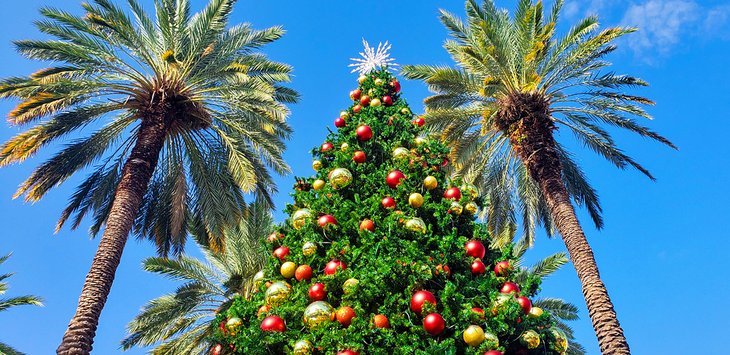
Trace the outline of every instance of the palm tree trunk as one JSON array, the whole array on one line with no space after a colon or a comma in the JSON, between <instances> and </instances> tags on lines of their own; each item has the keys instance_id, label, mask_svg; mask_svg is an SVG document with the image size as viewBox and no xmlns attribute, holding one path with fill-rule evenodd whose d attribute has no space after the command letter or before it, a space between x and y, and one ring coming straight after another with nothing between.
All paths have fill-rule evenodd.
<instances>
[{"instance_id":1,"label":"palm tree trunk","mask_svg":"<svg viewBox=\"0 0 730 355\"><path fill-rule=\"evenodd\" d=\"M164 112L158 112L143 118L137 136L137 140L122 170L122 176L116 191L105 229L82 290L75 315L70 322L60 345L57 349L57 354L70 355L90 354L100 315L108 296L129 234L133 226L134 221L152 175L165 140L169 123Z\"/></svg>"},{"instance_id":2,"label":"palm tree trunk","mask_svg":"<svg viewBox=\"0 0 730 355\"><path fill-rule=\"evenodd\" d=\"M604 283L602 282L592 250L577 218L561 175L561 164L553 134L556 127L549 114L549 102L537 94L521 94L506 98L502 103L502 109L496 122L497 128L506 132L514 149L517 153L533 179L539 184L555 225L561 235L580 280L583 294L593 326L597 336L600 349L603 354L630 354L630 350Z\"/></svg>"}]
</instances>

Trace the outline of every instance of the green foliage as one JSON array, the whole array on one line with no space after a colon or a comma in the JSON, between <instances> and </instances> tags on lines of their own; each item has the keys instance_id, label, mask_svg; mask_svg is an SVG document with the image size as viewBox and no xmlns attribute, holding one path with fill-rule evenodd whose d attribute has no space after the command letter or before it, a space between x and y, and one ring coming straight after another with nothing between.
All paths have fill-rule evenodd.
<instances>
[{"instance_id":1,"label":"green foliage","mask_svg":"<svg viewBox=\"0 0 730 355\"><path fill-rule=\"evenodd\" d=\"M460 186L460 180L450 180L443 166L448 153L447 147L434 139L416 140L425 132L412 122L413 117L406 103L390 83L395 79L385 68L368 74L359 87L363 94L377 99L389 94L393 99L393 106L365 106L358 114L352 105L344 116L347 125L328 135L327 140L336 148L327 152L315 147L311 154L323 165L313 177L300 179L295 186L294 201L285 210L291 216L305 207L313 213L298 229L291 218L281 228L282 237L271 244L272 250L281 245L291 249L286 259L298 265L311 265L315 277L310 281L285 280L280 271L283 262L274 256L269 258L264 269L265 277L250 301L238 296L225 312L220 313L215 322L221 329L211 338L222 346L222 351L243 354L265 354L290 352L297 341L307 339L317 348L316 353L333 354L340 350L350 349L369 354L385 354L397 349L401 354L481 354L490 348L512 351L523 348L518 339L523 332L531 328L540 334L542 345L528 354L553 354L554 335L548 330L557 320L547 312L538 317L528 317L512 296L500 297L499 290L503 283L519 276L522 295L532 297L539 291L541 277L529 270L516 270L507 277L497 277L490 269L500 260L516 260L511 244L503 249L489 248L483 260L489 271L482 275L472 275L470 267L473 260L465 254L464 244L471 239L479 240L488 246L491 240L485 225L475 223L473 214L448 212L453 202L443 197L444 190L452 186ZM328 292L326 301L335 307L348 306L354 309L356 316L348 328L336 322L327 322L320 328L309 329L303 318L303 312L310 303L307 290L315 282L324 283ZM439 336L428 335L422 325L423 317L410 309L411 295L418 290L428 290L436 296L438 305L424 305L424 313L437 312L445 318L446 330ZM484 343L476 347L468 347L461 338L463 330L474 323L499 337L500 345ZM290 294L283 304L259 311L265 304L266 282L286 281L291 284ZM285 320L287 329L284 333L264 332L259 328L263 318L274 314ZM349 185L336 189L328 175L334 168L346 168L354 178ZM397 168L407 176L395 189L385 184L386 175ZM347 267L329 276L321 271L330 260L341 260ZM356 136L357 127L364 124L373 130L373 139L360 142ZM391 328L372 328L371 319L377 314L387 315ZM424 204L418 208L408 205L408 196L416 191L424 196ZM336 218L338 224L319 227L316 217L329 213ZM415 217L425 221L425 231L410 230L406 224ZM437 178L438 188L428 191L422 183L429 174ZM399 147L409 149L409 157L401 160L392 158L392 152ZM225 328L226 321L234 317L242 318L243 326L230 330ZM383 208L380 200L391 195L396 201L396 209ZM363 219L371 219L375 225L374 232L358 229ZM360 165L352 160L353 152L364 151L368 160ZM308 257L302 253L306 242L316 243L317 251ZM343 284L352 277L360 282L349 293L344 290ZM462 206L479 200L465 192L459 202ZM481 320L471 307L481 307L486 311L487 317ZM328 181L323 188L313 189L316 179ZM551 267L541 267L541 274L550 273ZM545 264L561 264L553 259Z\"/></svg>"},{"instance_id":2,"label":"green foliage","mask_svg":"<svg viewBox=\"0 0 730 355\"><path fill-rule=\"evenodd\" d=\"M144 269L182 283L175 292L150 301L128 326L129 336L122 341L122 349L127 350L135 346L155 346L152 352L156 354L180 354L205 353L210 346L209 339L216 328L210 324L219 308L228 307L234 296L239 295L248 296L253 288L253 275L263 267L265 256L259 236L267 234L273 229L273 222L269 208L263 201L259 200L248 206L239 225L225 230L225 252L215 252L202 245L205 262L185 256L178 259L150 258L144 261Z\"/></svg>"},{"instance_id":3,"label":"green foliage","mask_svg":"<svg viewBox=\"0 0 730 355\"><path fill-rule=\"evenodd\" d=\"M22 296L7 298L0 298L0 312L7 310L10 308L18 306L27 305L43 306L41 298L35 296L25 295L27 296ZM8 345L0 342L0 354L11 355L22 355L24 354L14 349ZM8 284L4 281L13 275L11 272L6 274L0 274L0 295L5 294L9 288ZM10 257L10 254L0 257L0 266Z\"/></svg>"},{"instance_id":4,"label":"green foliage","mask_svg":"<svg viewBox=\"0 0 730 355\"><path fill-rule=\"evenodd\" d=\"M279 26L256 31L248 24L227 26L234 0L211 0L201 12L193 15L188 0L155 0L156 17L145 13L137 0L128 0L129 11L108 0L95 0L82 4L85 13L81 16L56 8L41 8L43 19L36 22L37 28L52 38L47 40L21 40L15 42L17 51L29 59L51 62L50 66L25 77L0 79L0 98L14 98L21 101L9 115L10 124L29 127L0 146L0 166L22 162L50 143L62 139L73 139L71 143L38 167L15 193L35 202L79 171L89 169L90 173L72 196L57 225L58 230L70 220L71 228L77 228L85 216L92 216L91 234L96 235L105 223L123 167L136 141L140 122L159 109L171 121L163 148L134 227L137 237L155 242L160 255L179 255L183 250L190 225L204 230L209 245L220 248L225 226L237 224L243 212L244 193L256 192L271 204L270 196L276 189L270 170L280 174L289 173L289 168L283 160L284 142L292 132L285 120L289 112L284 104L296 102L299 94L284 85L290 80L291 67L268 59L255 51L285 34Z\"/></svg>"},{"instance_id":5,"label":"green foliage","mask_svg":"<svg viewBox=\"0 0 730 355\"><path fill-rule=\"evenodd\" d=\"M442 9L441 20L451 36L444 46L458 68L421 65L403 66L403 73L407 78L423 80L434 94L425 100L427 111L425 118L431 131L450 146L456 174L475 183L490 200L490 206L482 212L487 215L491 233L505 237L516 224L522 225L525 241L532 245L536 226L543 226L549 235L554 235L554 224L537 183L530 177L506 134L494 124L499 112L504 109L508 98L521 93L541 95L550 104L549 113L557 126L572 133L578 141L619 168L633 167L653 179L651 174L619 148L605 127L621 128L676 148L670 141L637 122L634 118L651 118L644 107L653 104L651 100L626 93L630 88L649 85L641 79L603 71L611 65L604 58L616 49L614 41L636 29L618 27L599 30L598 19L592 16L580 21L564 36L558 36L554 30L564 1L555 1L552 9L544 9L542 1L520 0L513 14L497 8L492 0L467 0L465 20ZM557 145L565 187L575 203L586 208L599 229L603 224L598 196L574 158L562 145Z\"/></svg>"}]
</instances>

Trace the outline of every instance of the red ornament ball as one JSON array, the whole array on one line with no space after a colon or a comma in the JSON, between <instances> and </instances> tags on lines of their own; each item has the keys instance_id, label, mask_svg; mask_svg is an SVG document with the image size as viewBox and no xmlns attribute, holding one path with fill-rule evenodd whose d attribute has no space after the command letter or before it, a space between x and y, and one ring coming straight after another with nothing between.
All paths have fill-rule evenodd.
<instances>
[{"instance_id":1,"label":"red ornament ball","mask_svg":"<svg viewBox=\"0 0 730 355\"><path fill-rule=\"evenodd\" d=\"M283 332L286 330L286 326L284 320L278 316L269 316L264 319L261 324L260 327L262 331L273 332Z\"/></svg>"},{"instance_id":2,"label":"red ornament ball","mask_svg":"<svg viewBox=\"0 0 730 355\"><path fill-rule=\"evenodd\" d=\"M471 271L473 275L480 275L485 273L486 271L486 267L482 261L478 259L471 264Z\"/></svg>"},{"instance_id":3,"label":"red ornament ball","mask_svg":"<svg viewBox=\"0 0 730 355\"><path fill-rule=\"evenodd\" d=\"M342 128L346 126L346 121L344 118L340 117L339 117L335 119L334 124L337 128Z\"/></svg>"},{"instance_id":4,"label":"red ornament ball","mask_svg":"<svg viewBox=\"0 0 730 355\"><path fill-rule=\"evenodd\" d=\"M422 308L425 302L429 302L435 306L437 301L434 295L428 291L422 290L414 293L411 300L410 306L413 311L420 314L422 312Z\"/></svg>"},{"instance_id":5,"label":"red ornament ball","mask_svg":"<svg viewBox=\"0 0 730 355\"><path fill-rule=\"evenodd\" d=\"M326 152L331 150L335 148L334 147L333 144L329 142L324 142L326 143L322 144L321 149L322 152Z\"/></svg>"},{"instance_id":6,"label":"red ornament ball","mask_svg":"<svg viewBox=\"0 0 730 355\"><path fill-rule=\"evenodd\" d=\"M337 260L333 260L329 262L328 262L324 269L324 274L327 275L332 275L336 273L338 269L346 270L346 264L341 261Z\"/></svg>"},{"instance_id":7,"label":"red ornament ball","mask_svg":"<svg viewBox=\"0 0 730 355\"><path fill-rule=\"evenodd\" d=\"M471 240L465 244L466 254L471 257L481 259L485 257L486 250L483 244L479 241L475 240Z\"/></svg>"},{"instance_id":8,"label":"red ornament ball","mask_svg":"<svg viewBox=\"0 0 730 355\"><path fill-rule=\"evenodd\" d=\"M297 281L308 280L310 280L313 276L313 272L312 268L308 265L299 265L295 271L295 277Z\"/></svg>"},{"instance_id":9,"label":"red ornament ball","mask_svg":"<svg viewBox=\"0 0 730 355\"><path fill-rule=\"evenodd\" d=\"M360 104L363 106L368 106L370 102L370 97L366 95L360 99Z\"/></svg>"},{"instance_id":10,"label":"red ornament ball","mask_svg":"<svg viewBox=\"0 0 730 355\"><path fill-rule=\"evenodd\" d=\"M388 320L387 316L380 314L376 314L373 318L372 322L374 327L379 328L390 328L389 320Z\"/></svg>"},{"instance_id":11,"label":"red ornament ball","mask_svg":"<svg viewBox=\"0 0 730 355\"><path fill-rule=\"evenodd\" d=\"M424 318L423 323L424 329L430 334L434 336L441 334L445 328L445 323L443 317L439 314L435 313L431 313Z\"/></svg>"},{"instance_id":12,"label":"red ornament ball","mask_svg":"<svg viewBox=\"0 0 730 355\"><path fill-rule=\"evenodd\" d=\"M353 100L359 100L361 95L361 90L359 89L355 89L350 92L350 98Z\"/></svg>"},{"instance_id":13,"label":"red ornament ball","mask_svg":"<svg viewBox=\"0 0 730 355\"><path fill-rule=\"evenodd\" d=\"M483 309L478 307L475 307L471 308L471 311L478 315L480 319L484 319L485 317L485 313Z\"/></svg>"},{"instance_id":14,"label":"red ornament ball","mask_svg":"<svg viewBox=\"0 0 730 355\"><path fill-rule=\"evenodd\" d=\"M358 104L354 106L353 107L352 109L354 113L358 113L362 110L362 106L359 104Z\"/></svg>"},{"instance_id":15,"label":"red ornament ball","mask_svg":"<svg viewBox=\"0 0 730 355\"><path fill-rule=\"evenodd\" d=\"M367 160L366 155L363 151L358 151L354 152L352 160L359 164L363 163Z\"/></svg>"},{"instance_id":16,"label":"red ornament ball","mask_svg":"<svg viewBox=\"0 0 730 355\"><path fill-rule=\"evenodd\" d=\"M500 289L500 293L506 294L510 294L513 293L518 294L520 293L520 289L518 285L514 283L510 282L505 282L501 288Z\"/></svg>"},{"instance_id":17,"label":"red ornament ball","mask_svg":"<svg viewBox=\"0 0 730 355\"><path fill-rule=\"evenodd\" d=\"M352 320L356 315L354 310L351 307L347 306L343 306L336 311L336 319L342 326L347 327L351 324Z\"/></svg>"},{"instance_id":18,"label":"red ornament ball","mask_svg":"<svg viewBox=\"0 0 730 355\"><path fill-rule=\"evenodd\" d=\"M337 353L337 355L359 355L359 353L355 351L351 350L347 349L349 350L342 350Z\"/></svg>"},{"instance_id":19,"label":"red ornament ball","mask_svg":"<svg viewBox=\"0 0 730 355\"><path fill-rule=\"evenodd\" d=\"M320 301L325 300L327 296L327 292L324 284L320 283L316 283L312 285L311 285L308 292L310 300L313 301Z\"/></svg>"},{"instance_id":20,"label":"red ornament ball","mask_svg":"<svg viewBox=\"0 0 730 355\"><path fill-rule=\"evenodd\" d=\"M289 254L290 253L290 249L288 247L284 246L281 246L274 250L273 255L278 258L278 259L283 261Z\"/></svg>"},{"instance_id":21,"label":"red ornament ball","mask_svg":"<svg viewBox=\"0 0 730 355\"><path fill-rule=\"evenodd\" d=\"M444 192L444 198L457 200L457 201L461 199L461 193L459 188L455 187L451 187Z\"/></svg>"},{"instance_id":22,"label":"red ornament ball","mask_svg":"<svg viewBox=\"0 0 730 355\"><path fill-rule=\"evenodd\" d=\"M318 220L318 225L323 228L327 226L328 224L337 225L337 221L334 216L327 214L326 215L322 215Z\"/></svg>"},{"instance_id":23,"label":"red ornament ball","mask_svg":"<svg viewBox=\"0 0 730 355\"><path fill-rule=\"evenodd\" d=\"M421 117L419 117L415 119L414 118L413 123L416 125L420 127L424 126L425 124L425 120Z\"/></svg>"},{"instance_id":24,"label":"red ornament ball","mask_svg":"<svg viewBox=\"0 0 730 355\"><path fill-rule=\"evenodd\" d=\"M220 355L223 349L223 346L220 344L216 344L212 352L212 355Z\"/></svg>"},{"instance_id":25,"label":"red ornament ball","mask_svg":"<svg viewBox=\"0 0 730 355\"><path fill-rule=\"evenodd\" d=\"M393 103L393 101L391 97L386 95L387 96L383 96L382 101L385 106L391 106Z\"/></svg>"},{"instance_id":26,"label":"red ornament ball","mask_svg":"<svg viewBox=\"0 0 730 355\"><path fill-rule=\"evenodd\" d=\"M384 208L391 209L396 207L396 202L394 198L388 196L382 199L381 203Z\"/></svg>"},{"instance_id":27,"label":"red ornament ball","mask_svg":"<svg viewBox=\"0 0 730 355\"><path fill-rule=\"evenodd\" d=\"M486 352L482 355L503 355L503 353L499 351L495 350L491 350Z\"/></svg>"},{"instance_id":28,"label":"red ornament ball","mask_svg":"<svg viewBox=\"0 0 730 355\"><path fill-rule=\"evenodd\" d=\"M267 241L271 243L275 242L284 237L283 236L283 235L277 232L273 232L267 237Z\"/></svg>"},{"instance_id":29,"label":"red ornament ball","mask_svg":"<svg viewBox=\"0 0 730 355\"><path fill-rule=\"evenodd\" d=\"M390 84L393 88L396 94L397 93L401 90L401 88L400 83L396 80L393 80Z\"/></svg>"},{"instance_id":30,"label":"red ornament ball","mask_svg":"<svg viewBox=\"0 0 730 355\"><path fill-rule=\"evenodd\" d=\"M516 298L516 300L523 310L525 314L529 314L530 311L532 307L532 303L531 302L528 298L523 296L520 296Z\"/></svg>"},{"instance_id":31,"label":"red ornament ball","mask_svg":"<svg viewBox=\"0 0 730 355\"><path fill-rule=\"evenodd\" d=\"M359 229L367 231L372 232L375 230L375 225L373 221L369 219L364 219L360 224Z\"/></svg>"},{"instance_id":32,"label":"red ornament ball","mask_svg":"<svg viewBox=\"0 0 730 355\"><path fill-rule=\"evenodd\" d=\"M401 180L405 178L405 176L402 172L398 170L394 170L389 173L386 178L386 183L389 187L394 188L396 188L401 182Z\"/></svg>"},{"instance_id":33,"label":"red ornament ball","mask_svg":"<svg viewBox=\"0 0 730 355\"><path fill-rule=\"evenodd\" d=\"M500 276L503 277L508 276L510 268L510 266L509 261L505 260L499 262L495 265L494 272L496 276Z\"/></svg>"},{"instance_id":34,"label":"red ornament ball","mask_svg":"<svg viewBox=\"0 0 730 355\"><path fill-rule=\"evenodd\" d=\"M371 139L373 135L373 133L370 127L366 125L361 125L363 126L359 126L356 130L356 135L358 140L361 141L367 141Z\"/></svg>"}]
</instances>

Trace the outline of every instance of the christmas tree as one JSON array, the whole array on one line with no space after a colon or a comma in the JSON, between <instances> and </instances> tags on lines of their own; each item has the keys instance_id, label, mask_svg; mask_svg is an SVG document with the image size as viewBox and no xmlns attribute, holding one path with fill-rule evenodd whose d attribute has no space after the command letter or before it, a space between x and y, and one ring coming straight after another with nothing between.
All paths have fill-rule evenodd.
<instances>
[{"instance_id":1,"label":"christmas tree","mask_svg":"<svg viewBox=\"0 0 730 355\"><path fill-rule=\"evenodd\" d=\"M291 353L296 354L562 354L567 350L567 340L550 315L530 303L540 285L540 277L523 275L510 264L513 245L500 248L491 247L486 227L474 220L481 203L476 188L449 178L444 168L448 163L446 146L437 140L423 136L424 119L414 116L400 93L400 84L387 68L393 66L385 45L375 50L368 47L356 67L360 74L358 88L351 92L352 105L334 121L335 129L321 146L313 150L315 176L297 180L292 204L285 207L290 219L267 239L273 253L258 278L259 290L249 300L239 297L218 314L212 353L265 354Z\"/></svg>"}]
</instances>

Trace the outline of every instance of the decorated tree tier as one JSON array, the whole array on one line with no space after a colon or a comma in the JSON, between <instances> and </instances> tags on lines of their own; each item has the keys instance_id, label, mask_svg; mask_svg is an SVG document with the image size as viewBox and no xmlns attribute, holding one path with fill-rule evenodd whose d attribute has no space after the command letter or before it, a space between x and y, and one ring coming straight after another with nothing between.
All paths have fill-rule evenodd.
<instances>
[{"instance_id":1,"label":"decorated tree tier","mask_svg":"<svg viewBox=\"0 0 730 355\"><path fill-rule=\"evenodd\" d=\"M481 203L475 188L449 179L443 168L448 164L446 145L422 135L423 119L414 116L400 93L400 84L388 70L387 47L374 51L366 47L365 59L357 67L360 71L359 86L350 93L351 106L334 121L335 129L321 146L313 150L315 177L298 180L293 197L295 202L287 206L288 220L278 231L267 238L273 254L258 279L259 291L249 300L238 298L218 315L213 353L271 354L560 354L566 351L567 341L547 312L531 306L530 298L537 292L540 281L537 277L515 278L517 272L510 264L511 246L501 249L492 248L485 227L474 220Z\"/></svg>"}]
</instances>

